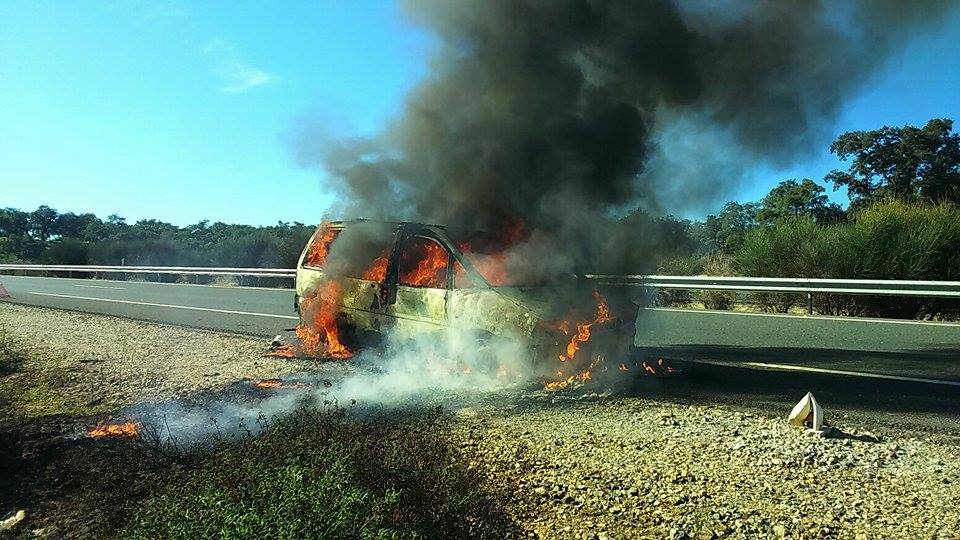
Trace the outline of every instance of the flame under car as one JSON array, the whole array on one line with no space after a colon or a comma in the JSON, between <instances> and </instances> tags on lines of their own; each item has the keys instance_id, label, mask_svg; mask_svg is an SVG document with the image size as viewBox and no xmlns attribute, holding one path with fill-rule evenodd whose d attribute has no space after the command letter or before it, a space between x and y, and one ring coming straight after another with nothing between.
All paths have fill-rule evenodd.
<instances>
[{"instance_id":1,"label":"flame under car","mask_svg":"<svg viewBox=\"0 0 960 540\"><path fill-rule=\"evenodd\" d=\"M580 322L571 307L578 306L590 313L581 320L593 320L599 296L572 278L562 283L539 283L534 286L512 283L508 274L503 244L461 235L442 226L413 223L388 223L363 220L321 223L304 250L298 264L295 307L301 317L302 340L324 342L328 356L348 358L354 347L390 332L395 337L411 337L454 327L482 336L526 340L531 347L561 361L574 360L543 349L564 352ZM622 326L618 318L607 315L592 323L594 335ZM584 349L583 357L592 353Z\"/></svg>"}]
</instances>

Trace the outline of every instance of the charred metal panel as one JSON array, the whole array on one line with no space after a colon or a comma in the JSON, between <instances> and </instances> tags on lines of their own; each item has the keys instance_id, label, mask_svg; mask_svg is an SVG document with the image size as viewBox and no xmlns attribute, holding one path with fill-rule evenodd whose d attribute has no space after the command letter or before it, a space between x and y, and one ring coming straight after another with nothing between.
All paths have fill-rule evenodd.
<instances>
[{"instance_id":1,"label":"charred metal panel","mask_svg":"<svg viewBox=\"0 0 960 540\"><path fill-rule=\"evenodd\" d=\"M450 324L455 327L481 329L496 335L531 335L539 319L537 315L524 306L505 297L491 289L457 289L450 291L450 304L449 308Z\"/></svg>"},{"instance_id":2,"label":"charred metal panel","mask_svg":"<svg viewBox=\"0 0 960 540\"><path fill-rule=\"evenodd\" d=\"M386 313L397 320L392 321L394 331L403 336L411 336L419 332L434 331L446 325L446 297L447 293L446 289L410 287L401 285L397 287L396 302L387 308Z\"/></svg>"}]
</instances>

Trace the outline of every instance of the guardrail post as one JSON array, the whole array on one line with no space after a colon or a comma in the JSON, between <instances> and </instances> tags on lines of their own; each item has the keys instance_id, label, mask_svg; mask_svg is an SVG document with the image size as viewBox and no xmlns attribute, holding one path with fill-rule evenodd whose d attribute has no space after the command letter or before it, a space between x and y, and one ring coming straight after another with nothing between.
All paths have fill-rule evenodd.
<instances>
[{"instance_id":1,"label":"guardrail post","mask_svg":"<svg viewBox=\"0 0 960 540\"><path fill-rule=\"evenodd\" d=\"M807 296L807 311L808 315L813 315L813 293L808 291Z\"/></svg>"}]
</instances>

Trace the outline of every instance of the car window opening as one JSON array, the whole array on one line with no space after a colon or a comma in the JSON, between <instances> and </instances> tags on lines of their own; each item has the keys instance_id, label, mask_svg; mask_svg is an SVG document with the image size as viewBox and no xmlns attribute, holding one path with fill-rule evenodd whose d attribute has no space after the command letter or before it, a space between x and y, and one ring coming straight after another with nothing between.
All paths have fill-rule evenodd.
<instances>
[{"instance_id":1,"label":"car window opening","mask_svg":"<svg viewBox=\"0 0 960 540\"><path fill-rule=\"evenodd\" d=\"M445 288L449 261L449 256L445 248L436 241L425 237L412 237L405 240L401 253L399 268L399 284L412 287Z\"/></svg>"}]
</instances>

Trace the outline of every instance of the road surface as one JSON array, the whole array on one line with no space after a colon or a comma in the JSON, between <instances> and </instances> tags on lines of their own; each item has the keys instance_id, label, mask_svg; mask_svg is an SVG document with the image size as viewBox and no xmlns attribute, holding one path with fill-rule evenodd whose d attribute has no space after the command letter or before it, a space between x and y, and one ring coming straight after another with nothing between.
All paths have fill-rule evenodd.
<instances>
[{"instance_id":1,"label":"road surface","mask_svg":"<svg viewBox=\"0 0 960 540\"><path fill-rule=\"evenodd\" d=\"M934 415L938 424L960 413L960 325L949 323L691 311L668 309L646 309L641 312L636 339L638 357L667 359L695 376L691 383L671 382L671 392L686 391L693 395L727 399L733 396L742 403L782 403L790 397L812 388L829 400L851 407L872 406L891 412ZM0 281L10 293L12 302L111 315L202 328L270 337L296 324L292 290L57 278L0 276Z\"/></svg>"}]
</instances>

